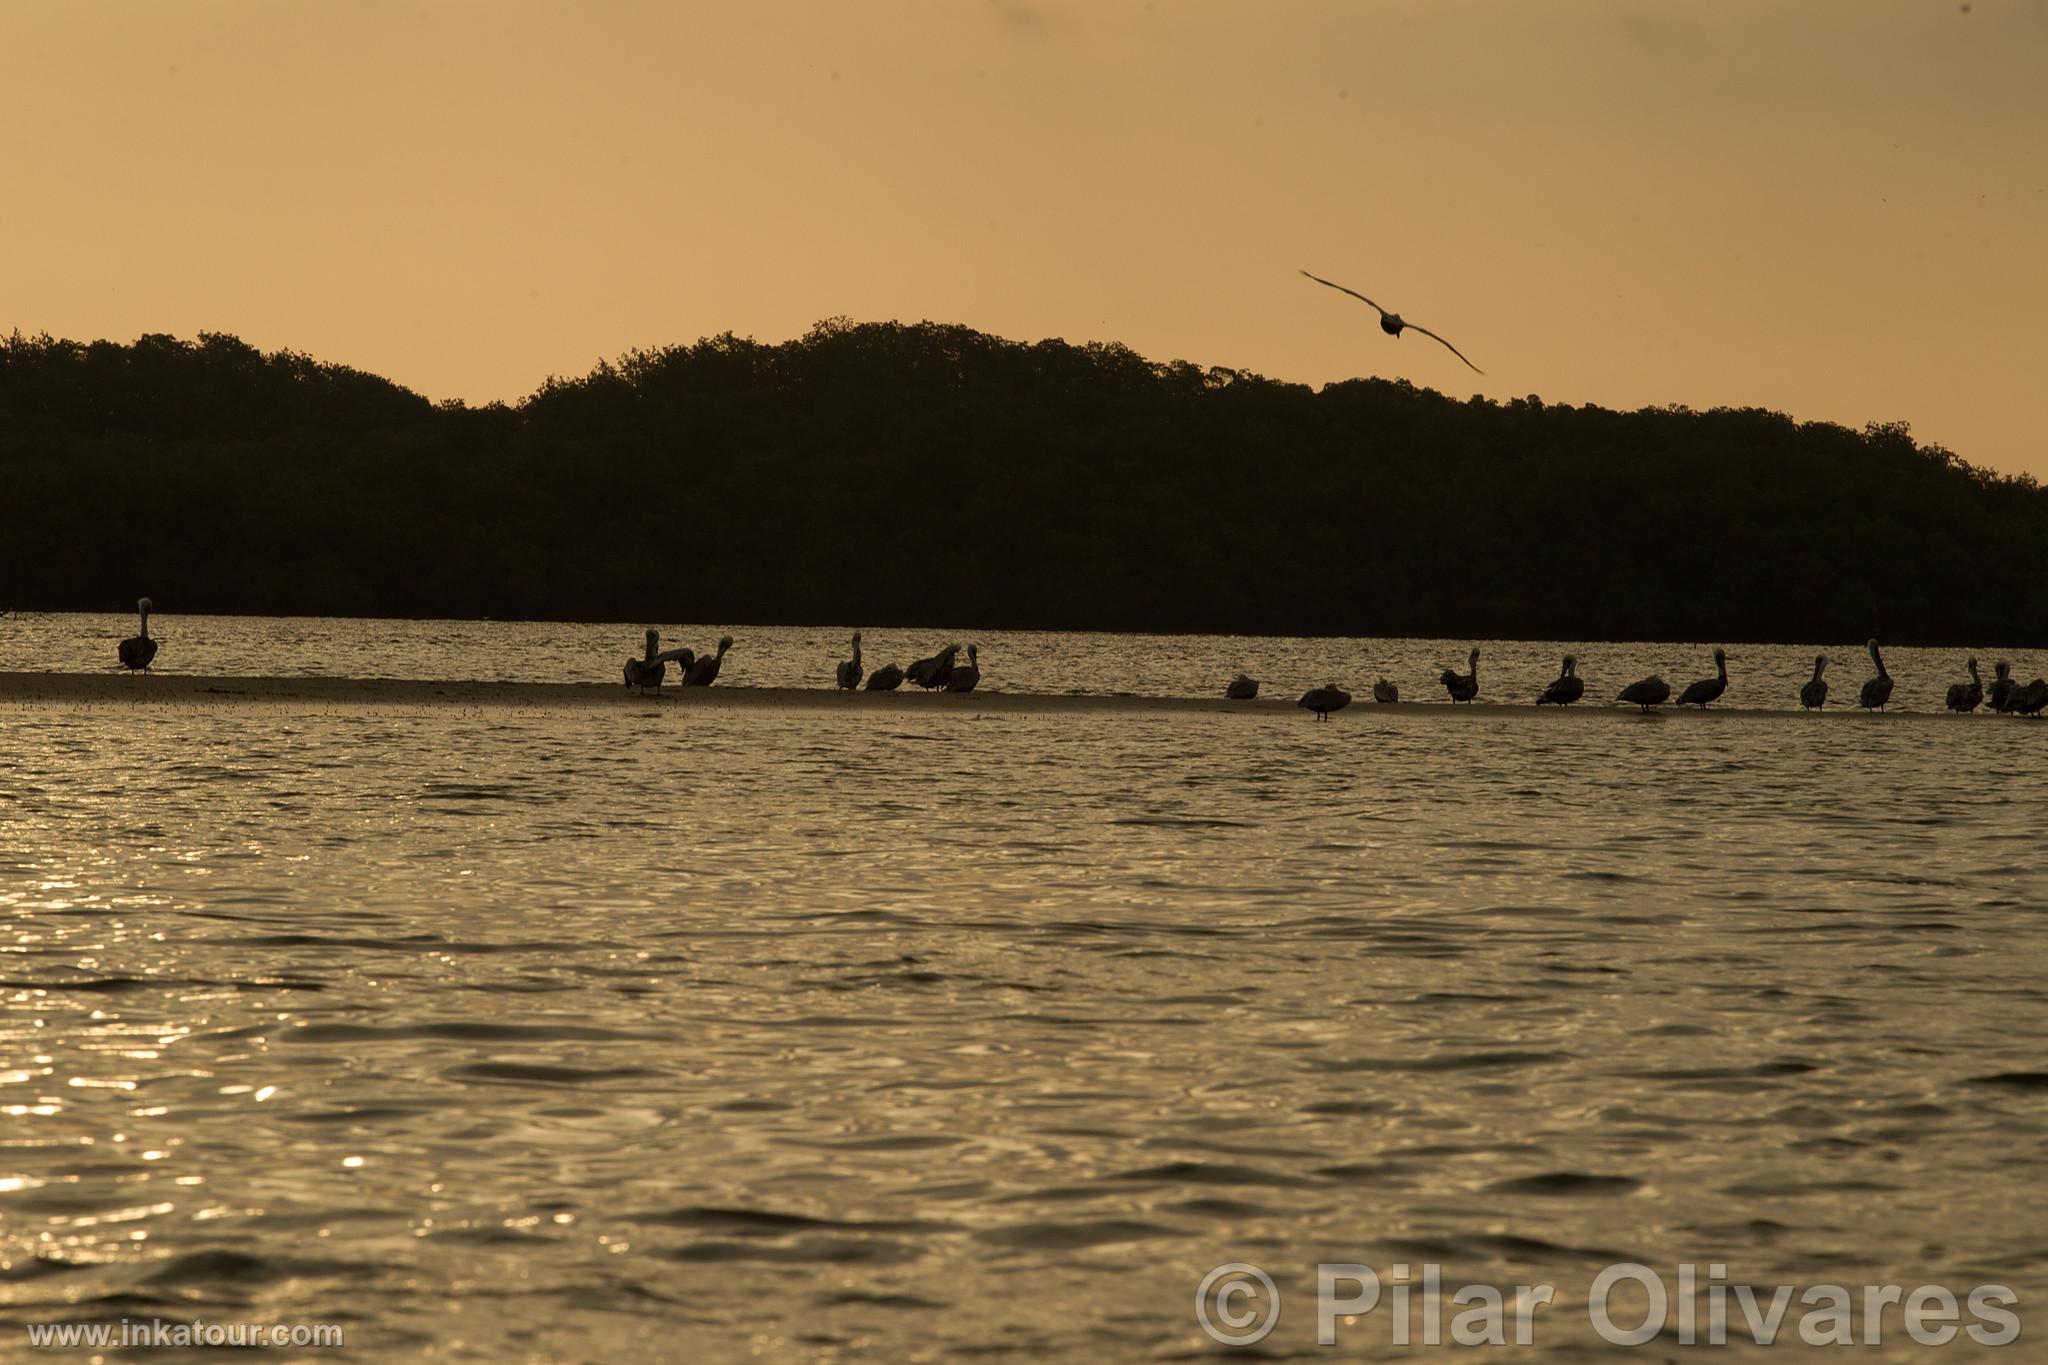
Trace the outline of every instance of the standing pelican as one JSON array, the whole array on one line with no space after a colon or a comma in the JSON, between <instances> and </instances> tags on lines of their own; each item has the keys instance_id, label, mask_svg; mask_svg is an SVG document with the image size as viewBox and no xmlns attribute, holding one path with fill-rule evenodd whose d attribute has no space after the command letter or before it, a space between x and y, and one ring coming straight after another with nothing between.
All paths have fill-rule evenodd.
<instances>
[{"instance_id":1,"label":"standing pelican","mask_svg":"<svg viewBox=\"0 0 2048 1365\"><path fill-rule=\"evenodd\" d=\"M1717 646L1712 653L1717 667L1717 674L1714 678L1697 680L1689 684L1679 698L1678 705L1693 704L1704 710L1707 705L1722 696L1728 685L1725 651Z\"/></svg>"},{"instance_id":2,"label":"standing pelican","mask_svg":"<svg viewBox=\"0 0 2048 1365\"><path fill-rule=\"evenodd\" d=\"M1461 675L1448 668L1442 671L1439 680L1446 689L1454 703L1472 701L1478 693L1477 664L1480 654L1476 647L1470 651L1468 658L1469 674Z\"/></svg>"},{"instance_id":3,"label":"standing pelican","mask_svg":"<svg viewBox=\"0 0 2048 1365\"><path fill-rule=\"evenodd\" d=\"M157 642L149 636L148 622L153 606L150 598L142 597L137 604L140 620L139 634L121 641L118 646L118 656L120 664L132 671L148 669L158 650Z\"/></svg>"},{"instance_id":4,"label":"standing pelican","mask_svg":"<svg viewBox=\"0 0 2048 1365\"><path fill-rule=\"evenodd\" d=\"M1669 685L1659 676L1653 675L1629 685L1618 694L1617 700L1626 703L1639 705L1646 715L1652 706L1661 705L1669 699L1671 691Z\"/></svg>"},{"instance_id":5,"label":"standing pelican","mask_svg":"<svg viewBox=\"0 0 2048 1365\"><path fill-rule=\"evenodd\" d=\"M1945 702L1947 709L1960 713L1970 713L1983 703L1984 692L1976 658L1972 657L1967 660L1966 668L1971 677L1969 683L1954 683L1948 688Z\"/></svg>"},{"instance_id":6,"label":"standing pelican","mask_svg":"<svg viewBox=\"0 0 2048 1365\"><path fill-rule=\"evenodd\" d=\"M1995 663L1995 678L1988 691L1988 699L1993 710L2000 713L2007 713L2011 708L2011 698L2016 685L2010 674L2010 663L2002 660Z\"/></svg>"},{"instance_id":7,"label":"standing pelican","mask_svg":"<svg viewBox=\"0 0 2048 1365\"><path fill-rule=\"evenodd\" d=\"M1326 720L1329 713L1341 709L1349 704L1352 699L1349 693L1331 683L1322 687L1311 689L1300 698L1297 705L1313 711L1319 720Z\"/></svg>"},{"instance_id":8,"label":"standing pelican","mask_svg":"<svg viewBox=\"0 0 2048 1365\"><path fill-rule=\"evenodd\" d=\"M1380 326L1385 333L1398 339L1404 329L1412 329L1437 341L1448 349L1476 373L1484 374L1449 342L1434 332L1415 324L1404 321L1398 314L1389 312L1367 297L1353 290L1302 270L1302 274L1316 282L1349 295L1373 307L1380 315Z\"/></svg>"},{"instance_id":9,"label":"standing pelican","mask_svg":"<svg viewBox=\"0 0 2048 1365\"><path fill-rule=\"evenodd\" d=\"M1866 681L1862 686L1858 705L1867 710L1884 708L1893 690L1893 681L1887 670L1880 654L1878 641L1873 638L1867 641L1866 648L1877 671L1877 676Z\"/></svg>"},{"instance_id":10,"label":"standing pelican","mask_svg":"<svg viewBox=\"0 0 2048 1365\"><path fill-rule=\"evenodd\" d=\"M1548 685L1538 697L1537 704L1569 705L1581 699L1584 691L1584 682L1576 674L1576 656L1568 654L1563 657L1561 673L1558 678Z\"/></svg>"},{"instance_id":11,"label":"standing pelican","mask_svg":"<svg viewBox=\"0 0 2048 1365\"><path fill-rule=\"evenodd\" d=\"M857 631L852 634L852 658L837 665L836 676L838 688L842 690L853 690L859 687L863 676L861 648L862 633Z\"/></svg>"},{"instance_id":12,"label":"standing pelican","mask_svg":"<svg viewBox=\"0 0 2048 1365\"><path fill-rule=\"evenodd\" d=\"M681 685L693 687L710 686L718 676L725 655L733 643L732 636L721 636L715 654L698 657L685 668Z\"/></svg>"},{"instance_id":13,"label":"standing pelican","mask_svg":"<svg viewBox=\"0 0 2048 1365\"><path fill-rule=\"evenodd\" d=\"M1376 703L1385 704L1392 704L1399 702L1399 691L1395 684L1381 676L1373 685L1372 694Z\"/></svg>"},{"instance_id":14,"label":"standing pelican","mask_svg":"<svg viewBox=\"0 0 2048 1365\"><path fill-rule=\"evenodd\" d=\"M913 662L905 672L907 680L929 691L942 686L952 667L953 660L960 648L956 643L946 647L933 656Z\"/></svg>"},{"instance_id":15,"label":"standing pelican","mask_svg":"<svg viewBox=\"0 0 2048 1365\"><path fill-rule=\"evenodd\" d=\"M1241 671L1226 687L1226 698L1233 700L1248 700L1256 698L1260 684Z\"/></svg>"},{"instance_id":16,"label":"standing pelican","mask_svg":"<svg viewBox=\"0 0 2048 1365\"><path fill-rule=\"evenodd\" d=\"M1811 679L1801 687L1799 695L1802 707L1809 710L1821 709L1825 706L1828 690L1828 686L1823 676L1828 661L1826 655L1816 655L1814 671Z\"/></svg>"},{"instance_id":17,"label":"standing pelican","mask_svg":"<svg viewBox=\"0 0 2048 1365\"><path fill-rule=\"evenodd\" d=\"M2009 703L2013 712L2022 715L2038 717L2048 705L2048 680L2038 677L2032 683L2023 687L2015 686Z\"/></svg>"},{"instance_id":18,"label":"standing pelican","mask_svg":"<svg viewBox=\"0 0 2048 1365\"><path fill-rule=\"evenodd\" d=\"M643 658L626 658L623 671L624 685L630 688L659 689L665 676L667 662L678 661L685 674L694 660L693 652L686 647L663 651L659 647L659 632L650 628L645 634L645 648Z\"/></svg>"},{"instance_id":19,"label":"standing pelican","mask_svg":"<svg viewBox=\"0 0 2048 1365\"><path fill-rule=\"evenodd\" d=\"M892 663L875 670L869 677L866 684L866 690L883 691L894 691L904 682L905 673L903 668Z\"/></svg>"},{"instance_id":20,"label":"standing pelican","mask_svg":"<svg viewBox=\"0 0 2048 1365\"><path fill-rule=\"evenodd\" d=\"M948 672L943 683L944 689L951 692L972 692L978 684L980 677L977 647L971 643L966 647L969 661L966 665L952 667Z\"/></svg>"}]
</instances>

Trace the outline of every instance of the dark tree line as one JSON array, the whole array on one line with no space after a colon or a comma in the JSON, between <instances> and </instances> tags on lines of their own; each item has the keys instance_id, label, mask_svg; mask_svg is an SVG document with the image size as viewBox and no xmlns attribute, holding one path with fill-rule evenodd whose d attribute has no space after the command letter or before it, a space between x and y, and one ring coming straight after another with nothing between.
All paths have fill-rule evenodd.
<instances>
[{"instance_id":1,"label":"dark tree line","mask_svg":"<svg viewBox=\"0 0 2048 1365\"><path fill-rule=\"evenodd\" d=\"M119 610L146 591L163 611L898 624L1477 636L2038 643L2048 636L2037 580L2048 554L2048 495L2030 479L1997 477L1886 424L1855 431L1755 409L1613 411L1524 400L1459 402L1400 381L1355 380L1316 391L1243 372L1148 362L1120 345L1010 342L956 326L830 322L782 346L725 335L607 362L507 407L432 403L383 379L286 351L265 355L230 336L146 337L131 346L15 336L0 345L0 607Z\"/></svg>"}]
</instances>

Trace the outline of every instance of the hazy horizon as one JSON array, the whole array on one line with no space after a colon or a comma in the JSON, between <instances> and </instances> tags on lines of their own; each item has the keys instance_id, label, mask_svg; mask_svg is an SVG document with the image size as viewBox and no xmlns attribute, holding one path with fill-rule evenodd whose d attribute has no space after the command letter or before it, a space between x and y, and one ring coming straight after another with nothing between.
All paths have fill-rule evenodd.
<instances>
[{"instance_id":1,"label":"hazy horizon","mask_svg":"<svg viewBox=\"0 0 2048 1365\"><path fill-rule=\"evenodd\" d=\"M727 331L781 342L827 317L957 323L1007 338L1118 341L1151 358L1227 366L1312 385L1372 374L1449 392L1618 408L1756 406L1845 425L1898 421L1978 465L2048 477L2035 318L2048 308L2047 8L2016 3L1617 6L1074 4L775 5L739 12L637 3L270 6L222 0L182 7L18 5L0 17L16 104L8 141L16 210L0 226L0 327L92 340L219 331L377 373L438 400L512 401L602 359ZM1487 373L1475 376L1427 338L1381 336L1369 309L1301 279L1302 268L1353 287L1450 339Z\"/></svg>"}]
</instances>

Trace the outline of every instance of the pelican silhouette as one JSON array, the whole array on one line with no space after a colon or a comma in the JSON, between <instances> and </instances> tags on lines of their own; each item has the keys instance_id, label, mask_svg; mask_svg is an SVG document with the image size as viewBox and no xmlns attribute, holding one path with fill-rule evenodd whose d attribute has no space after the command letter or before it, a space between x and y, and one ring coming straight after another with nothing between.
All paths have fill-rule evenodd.
<instances>
[{"instance_id":1,"label":"pelican silhouette","mask_svg":"<svg viewBox=\"0 0 2048 1365\"><path fill-rule=\"evenodd\" d=\"M2017 714L2038 717L2044 708L2048 708L2048 680L2038 677L2032 683L2022 687L2016 685L2010 701L2011 709Z\"/></svg>"},{"instance_id":2,"label":"pelican silhouette","mask_svg":"<svg viewBox=\"0 0 2048 1365\"><path fill-rule=\"evenodd\" d=\"M1476 373L1484 373L1447 340L1427 328L1405 321L1400 315L1388 311L1361 293L1302 270L1303 275L1318 283L1351 296L1373 307L1380 315L1380 326L1385 333L1398 339L1404 329L1414 330L1439 342Z\"/></svg>"},{"instance_id":3,"label":"pelican silhouette","mask_svg":"<svg viewBox=\"0 0 2048 1365\"><path fill-rule=\"evenodd\" d=\"M859 687L863 676L861 649L862 632L857 631L852 634L852 658L837 665L836 673L837 687L842 690L853 690Z\"/></svg>"},{"instance_id":4,"label":"pelican silhouette","mask_svg":"<svg viewBox=\"0 0 2048 1365\"><path fill-rule=\"evenodd\" d=\"M905 677L904 668L894 664L888 664L874 671L868 678L865 690L884 691L893 691L900 687Z\"/></svg>"},{"instance_id":5,"label":"pelican silhouette","mask_svg":"<svg viewBox=\"0 0 2048 1365\"><path fill-rule=\"evenodd\" d=\"M1697 680L1689 684L1679 699L1678 705L1696 705L1702 709L1725 693L1728 683L1725 653L1722 648L1716 647L1712 653L1717 667L1717 674L1714 678Z\"/></svg>"},{"instance_id":6,"label":"pelican silhouette","mask_svg":"<svg viewBox=\"0 0 2048 1365\"><path fill-rule=\"evenodd\" d=\"M1802 707L1809 710L1824 708L1828 692L1828 686L1823 676L1828 663L1826 655L1816 655L1814 671L1811 679L1801 687L1799 695Z\"/></svg>"},{"instance_id":7,"label":"pelican silhouette","mask_svg":"<svg viewBox=\"0 0 2048 1365\"><path fill-rule=\"evenodd\" d=\"M1580 700L1584 692L1584 682L1576 674L1576 657L1570 654L1563 656L1561 674L1544 689L1537 699L1537 705L1549 704L1568 705Z\"/></svg>"},{"instance_id":8,"label":"pelican silhouette","mask_svg":"<svg viewBox=\"0 0 2048 1365\"><path fill-rule=\"evenodd\" d=\"M1878 641L1873 638L1867 641L1866 648L1877 671L1877 676L1866 681L1862 686L1858 705L1867 710L1884 708L1893 690L1893 680L1886 669L1880 653Z\"/></svg>"},{"instance_id":9,"label":"pelican silhouette","mask_svg":"<svg viewBox=\"0 0 2048 1365\"><path fill-rule=\"evenodd\" d=\"M1313 711L1319 720L1326 720L1329 713L1341 709L1349 704L1352 699L1349 693L1331 683L1322 687L1311 689L1300 698L1297 705Z\"/></svg>"},{"instance_id":10,"label":"pelican silhouette","mask_svg":"<svg viewBox=\"0 0 2048 1365\"><path fill-rule=\"evenodd\" d=\"M717 678L725 655L733 643L732 637L728 635L720 637L716 653L697 657L685 667L681 682L683 686L698 687L711 685Z\"/></svg>"},{"instance_id":11,"label":"pelican silhouette","mask_svg":"<svg viewBox=\"0 0 2048 1365\"><path fill-rule=\"evenodd\" d=\"M953 660L960 648L956 643L946 647L933 656L913 662L905 672L905 678L928 691L942 686L952 667Z\"/></svg>"},{"instance_id":12,"label":"pelican silhouette","mask_svg":"<svg viewBox=\"0 0 2048 1365\"><path fill-rule=\"evenodd\" d=\"M1260 684L1241 671L1226 687L1226 698L1234 700L1248 700L1256 698Z\"/></svg>"},{"instance_id":13,"label":"pelican silhouette","mask_svg":"<svg viewBox=\"0 0 2048 1365\"><path fill-rule=\"evenodd\" d=\"M132 671L146 671L157 653L158 643L149 636L148 622L153 606L151 599L143 596L137 604L140 620L139 634L121 641L118 646L118 656L120 664Z\"/></svg>"},{"instance_id":14,"label":"pelican silhouette","mask_svg":"<svg viewBox=\"0 0 2048 1365\"><path fill-rule=\"evenodd\" d=\"M1470 651L1468 658L1469 674L1461 675L1448 668L1441 672L1439 681L1446 689L1454 703L1472 701L1478 693L1477 664L1480 654L1476 647Z\"/></svg>"},{"instance_id":15,"label":"pelican silhouette","mask_svg":"<svg viewBox=\"0 0 2048 1365\"><path fill-rule=\"evenodd\" d=\"M1381 676L1375 683L1372 689L1372 693L1376 703L1385 704L1397 703L1399 699L1399 691L1395 684Z\"/></svg>"},{"instance_id":16,"label":"pelican silhouette","mask_svg":"<svg viewBox=\"0 0 2048 1365\"><path fill-rule=\"evenodd\" d=\"M1617 700L1626 703L1639 705L1645 714L1654 706L1661 705L1669 699L1671 691L1669 685L1659 676L1653 675L1627 686L1618 695Z\"/></svg>"},{"instance_id":17,"label":"pelican silhouette","mask_svg":"<svg viewBox=\"0 0 2048 1365\"><path fill-rule=\"evenodd\" d=\"M659 689L665 676L667 662L678 661L685 674L694 660L693 652L686 647L663 651L659 648L659 631L650 628L645 634L645 648L643 658L626 658L623 673L625 687L642 689Z\"/></svg>"},{"instance_id":18,"label":"pelican silhouette","mask_svg":"<svg viewBox=\"0 0 2048 1365\"><path fill-rule=\"evenodd\" d=\"M2016 685L2014 680L2010 675L2010 663L2002 660L1995 663L1995 678L1988 691L1988 699L1993 710L2000 713L2005 713L2011 710L2011 699Z\"/></svg>"},{"instance_id":19,"label":"pelican silhouette","mask_svg":"<svg viewBox=\"0 0 2048 1365\"><path fill-rule=\"evenodd\" d=\"M1976 658L1972 657L1967 660L1966 669L1970 675L1970 682L1952 684L1947 690L1945 702L1946 708L1957 713L1970 713L1983 703L1984 692Z\"/></svg>"},{"instance_id":20,"label":"pelican silhouette","mask_svg":"<svg viewBox=\"0 0 2048 1365\"><path fill-rule=\"evenodd\" d=\"M977 646L970 643L967 648L969 662L965 665L957 665L948 670L943 682L944 690L952 692L972 692L978 684L980 677Z\"/></svg>"}]
</instances>

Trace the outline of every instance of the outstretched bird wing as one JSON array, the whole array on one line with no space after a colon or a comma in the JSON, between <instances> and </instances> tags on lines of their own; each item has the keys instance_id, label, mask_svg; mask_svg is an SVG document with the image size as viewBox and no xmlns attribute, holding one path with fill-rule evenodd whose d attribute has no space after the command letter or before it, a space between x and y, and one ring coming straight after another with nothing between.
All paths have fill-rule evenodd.
<instances>
[{"instance_id":1,"label":"outstretched bird wing","mask_svg":"<svg viewBox=\"0 0 2048 1365\"><path fill-rule=\"evenodd\" d=\"M1406 328L1416 331L1437 341L1448 349L1477 374L1485 374L1477 366L1472 364L1456 347L1440 336L1428 329L1412 323L1406 323Z\"/></svg>"},{"instance_id":2,"label":"outstretched bird wing","mask_svg":"<svg viewBox=\"0 0 2048 1365\"><path fill-rule=\"evenodd\" d=\"M1314 281L1327 287L1337 290L1366 303L1384 316L1387 311L1370 299L1354 290L1314 275L1303 269L1300 273Z\"/></svg>"}]
</instances>

